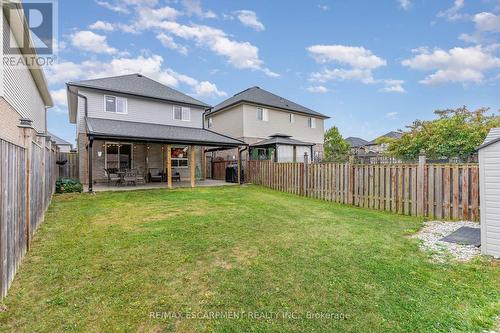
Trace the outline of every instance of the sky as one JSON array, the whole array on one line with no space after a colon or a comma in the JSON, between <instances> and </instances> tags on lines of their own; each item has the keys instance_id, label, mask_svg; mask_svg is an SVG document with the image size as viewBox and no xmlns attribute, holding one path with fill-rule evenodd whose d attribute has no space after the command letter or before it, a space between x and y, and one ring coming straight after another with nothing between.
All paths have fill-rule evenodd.
<instances>
[{"instance_id":1,"label":"sky","mask_svg":"<svg viewBox=\"0 0 500 333\"><path fill-rule=\"evenodd\" d=\"M337 125L344 137L355 136L370 140L393 130L403 129L416 119L433 119L435 109L456 108L465 105L470 108L489 107L496 112L500 107L500 0L354 0L308 1L160 0L59 0L57 56L57 64L46 68L46 74L56 106L48 111L49 131L75 143L75 127L68 121L65 82L133 73L141 73L212 105L216 104L246 88L257 86L329 116L324 129Z\"/></svg>"}]
</instances>

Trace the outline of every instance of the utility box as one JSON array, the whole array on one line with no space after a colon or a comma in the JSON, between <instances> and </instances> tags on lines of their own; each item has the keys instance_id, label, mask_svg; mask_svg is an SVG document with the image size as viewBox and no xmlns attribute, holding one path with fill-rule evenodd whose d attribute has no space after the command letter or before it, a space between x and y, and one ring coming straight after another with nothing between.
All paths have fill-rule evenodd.
<instances>
[{"instance_id":1,"label":"utility box","mask_svg":"<svg viewBox=\"0 0 500 333\"><path fill-rule=\"evenodd\" d=\"M496 128L491 130L485 141L479 148L480 180L481 221L481 250L482 254L490 255L499 258L500 256L500 128Z\"/></svg>"}]
</instances>

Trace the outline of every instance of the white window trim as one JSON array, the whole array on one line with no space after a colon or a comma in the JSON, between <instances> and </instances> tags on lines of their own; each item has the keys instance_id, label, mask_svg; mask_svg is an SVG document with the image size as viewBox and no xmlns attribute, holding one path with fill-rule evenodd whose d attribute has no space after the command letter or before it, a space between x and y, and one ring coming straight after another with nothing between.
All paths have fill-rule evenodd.
<instances>
[{"instance_id":1,"label":"white window trim","mask_svg":"<svg viewBox=\"0 0 500 333\"><path fill-rule=\"evenodd\" d=\"M173 105L172 108L172 119L178 121L190 122L191 120L191 108L189 107L185 107L178 105ZM178 107L181 109L181 119L179 119L175 118L175 108ZM187 113L188 116L185 120L183 116L183 111L185 110L189 111Z\"/></svg>"},{"instance_id":2,"label":"white window trim","mask_svg":"<svg viewBox=\"0 0 500 333\"><path fill-rule=\"evenodd\" d=\"M308 127L312 129L315 129L316 127L316 118L310 117L308 119Z\"/></svg>"},{"instance_id":3,"label":"white window trim","mask_svg":"<svg viewBox=\"0 0 500 333\"><path fill-rule=\"evenodd\" d=\"M209 129L213 127L213 117L209 117L207 121L208 121L207 126Z\"/></svg>"},{"instance_id":4,"label":"white window trim","mask_svg":"<svg viewBox=\"0 0 500 333\"><path fill-rule=\"evenodd\" d=\"M290 113L289 116L289 123L291 123L291 124L295 123L295 115L292 113Z\"/></svg>"},{"instance_id":5,"label":"white window trim","mask_svg":"<svg viewBox=\"0 0 500 333\"><path fill-rule=\"evenodd\" d=\"M104 112L108 113L119 114L128 114L128 102L127 98L115 96L113 95L104 95ZM107 111L106 98L109 98L107 97L111 97L115 98L115 111ZM124 105L124 112L118 112L117 108L119 99L121 99L123 101Z\"/></svg>"},{"instance_id":6,"label":"white window trim","mask_svg":"<svg viewBox=\"0 0 500 333\"><path fill-rule=\"evenodd\" d=\"M190 150L192 148L188 148L187 154L189 155L187 157L179 158L171 158L172 161L187 161L187 165L186 166L173 166L172 164L172 169L188 169L190 166L190 161L189 154L191 153ZM179 146L175 145L171 147L171 149L178 148L185 148L185 146ZM176 164L178 165L178 163Z\"/></svg>"},{"instance_id":7,"label":"white window trim","mask_svg":"<svg viewBox=\"0 0 500 333\"><path fill-rule=\"evenodd\" d=\"M265 108L259 107L257 107L257 112L256 117L257 115L257 120L260 121L268 122L269 120L269 110ZM262 111L262 119L259 119L259 113L261 109Z\"/></svg>"}]
</instances>

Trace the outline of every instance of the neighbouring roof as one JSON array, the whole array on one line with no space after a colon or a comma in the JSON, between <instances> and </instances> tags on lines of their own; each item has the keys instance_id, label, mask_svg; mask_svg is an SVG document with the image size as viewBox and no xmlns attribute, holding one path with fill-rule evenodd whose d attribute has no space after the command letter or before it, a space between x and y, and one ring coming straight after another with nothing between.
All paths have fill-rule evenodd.
<instances>
[{"instance_id":1,"label":"neighbouring roof","mask_svg":"<svg viewBox=\"0 0 500 333\"><path fill-rule=\"evenodd\" d=\"M152 98L198 106L205 108L211 107L209 105L194 98L140 74L131 74L127 75L71 82L68 83L69 86L73 86L96 89L139 96Z\"/></svg>"},{"instance_id":2,"label":"neighbouring roof","mask_svg":"<svg viewBox=\"0 0 500 333\"><path fill-rule=\"evenodd\" d=\"M212 108L210 115L242 102L246 102L285 110L294 112L318 117L326 119L329 117L298 104L260 88L255 86L240 92Z\"/></svg>"},{"instance_id":3,"label":"neighbouring roof","mask_svg":"<svg viewBox=\"0 0 500 333\"><path fill-rule=\"evenodd\" d=\"M491 129L487 137L483 143L479 148L480 149L487 147L495 143L500 142L500 128L495 128Z\"/></svg>"},{"instance_id":4,"label":"neighbouring roof","mask_svg":"<svg viewBox=\"0 0 500 333\"><path fill-rule=\"evenodd\" d=\"M368 141L358 137L349 137L344 140L349 143L351 147L356 148L358 148L368 144Z\"/></svg>"},{"instance_id":5,"label":"neighbouring roof","mask_svg":"<svg viewBox=\"0 0 500 333\"><path fill-rule=\"evenodd\" d=\"M108 138L115 138L129 140L191 144L201 144L211 146L229 146L234 147L247 145L242 141L225 136L206 129L144 123L95 118L87 118L87 130L89 136Z\"/></svg>"},{"instance_id":6,"label":"neighbouring roof","mask_svg":"<svg viewBox=\"0 0 500 333\"><path fill-rule=\"evenodd\" d=\"M375 145L377 144L377 140L381 138L391 138L398 139L402 137L404 133L400 132L392 131L390 132L385 134L367 143L367 145Z\"/></svg>"},{"instance_id":7,"label":"neighbouring roof","mask_svg":"<svg viewBox=\"0 0 500 333\"><path fill-rule=\"evenodd\" d=\"M283 145L306 146L312 146L315 144L301 141L293 139L288 135L278 133L278 134L271 135L269 139L266 139L250 145L252 147L262 147L279 145Z\"/></svg>"},{"instance_id":8,"label":"neighbouring roof","mask_svg":"<svg viewBox=\"0 0 500 333\"><path fill-rule=\"evenodd\" d=\"M71 146L73 145L69 142L49 132L48 134L51 138L52 140L56 142L56 145L67 145Z\"/></svg>"}]
</instances>

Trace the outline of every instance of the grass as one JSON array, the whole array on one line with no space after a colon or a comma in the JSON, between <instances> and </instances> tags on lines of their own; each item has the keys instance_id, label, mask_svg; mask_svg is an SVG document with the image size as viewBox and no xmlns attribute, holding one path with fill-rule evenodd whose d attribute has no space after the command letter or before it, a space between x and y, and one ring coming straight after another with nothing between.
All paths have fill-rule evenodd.
<instances>
[{"instance_id":1,"label":"grass","mask_svg":"<svg viewBox=\"0 0 500 333\"><path fill-rule=\"evenodd\" d=\"M8 310L0 313L0 331L134 331L297 332L301 331L416 332L480 332L494 327L494 318L499 315L500 281L498 262L482 258L467 264L452 262L436 264L429 261L429 254L420 252L416 241L406 236L421 226L422 220L302 198L252 186L238 187L140 191L56 196L4 303Z\"/></svg>"}]
</instances>

